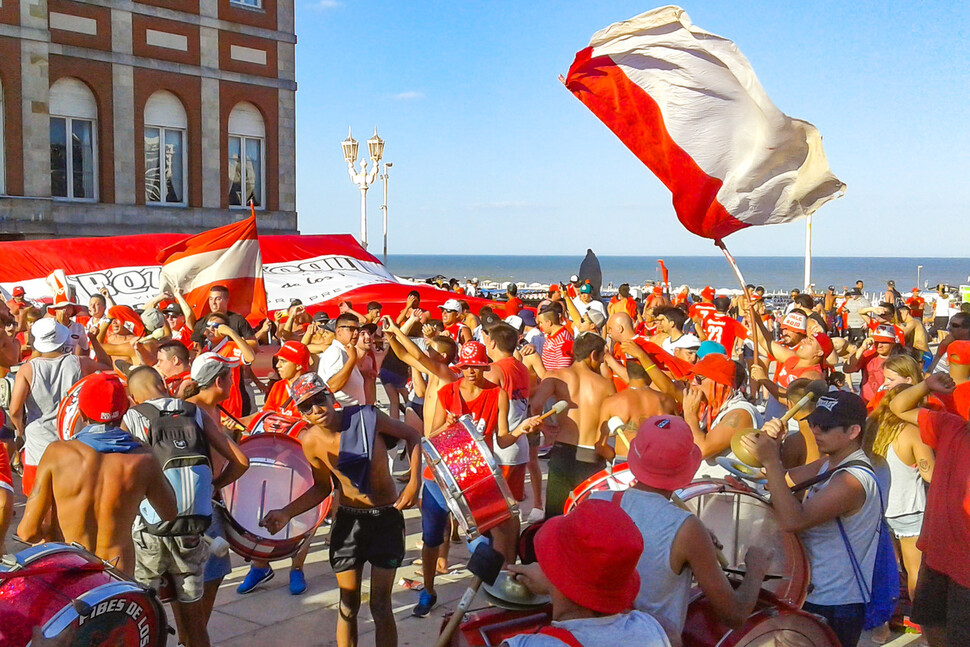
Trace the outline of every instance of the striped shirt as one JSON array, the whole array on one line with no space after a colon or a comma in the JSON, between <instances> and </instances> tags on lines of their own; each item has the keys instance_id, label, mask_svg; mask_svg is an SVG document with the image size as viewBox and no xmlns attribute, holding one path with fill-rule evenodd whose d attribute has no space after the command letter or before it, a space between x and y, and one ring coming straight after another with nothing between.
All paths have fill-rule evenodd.
<instances>
[{"instance_id":1,"label":"striped shirt","mask_svg":"<svg viewBox=\"0 0 970 647\"><path fill-rule=\"evenodd\" d=\"M550 336L546 336L545 340L542 347L541 358L541 362L546 370L552 370L569 367L573 362L572 353L573 335L568 328L562 327L559 331Z\"/></svg>"}]
</instances>

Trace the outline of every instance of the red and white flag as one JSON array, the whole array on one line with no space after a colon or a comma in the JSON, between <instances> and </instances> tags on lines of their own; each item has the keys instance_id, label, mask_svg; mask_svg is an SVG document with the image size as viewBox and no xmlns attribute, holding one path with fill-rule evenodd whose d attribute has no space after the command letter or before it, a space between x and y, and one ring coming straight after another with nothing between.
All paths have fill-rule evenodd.
<instances>
[{"instance_id":1,"label":"red and white flag","mask_svg":"<svg viewBox=\"0 0 970 647\"><path fill-rule=\"evenodd\" d=\"M247 219L192 236L161 250L158 255L158 262L162 264L160 288L178 287L197 316L203 316L208 310L207 298L210 288L215 285L223 285L229 289L230 299L229 309L253 321L265 319L267 315L266 293L263 278L263 269L257 232L255 215Z\"/></svg>"},{"instance_id":2,"label":"red and white flag","mask_svg":"<svg viewBox=\"0 0 970 647\"><path fill-rule=\"evenodd\" d=\"M696 235L717 240L745 227L787 222L810 215L827 201L842 196L846 186L830 172L818 130L809 123L786 116L770 101L749 63L733 42L694 26L682 8L667 5L595 33L588 48L579 51L564 83L672 191L674 208L681 223Z\"/></svg>"}]
</instances>

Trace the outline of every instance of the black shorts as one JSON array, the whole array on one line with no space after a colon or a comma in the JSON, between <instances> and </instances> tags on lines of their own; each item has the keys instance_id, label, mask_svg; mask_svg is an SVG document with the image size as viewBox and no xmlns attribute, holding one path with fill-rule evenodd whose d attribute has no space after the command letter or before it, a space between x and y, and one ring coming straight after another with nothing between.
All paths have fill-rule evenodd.
<instances>
[{"instance_id":1,"label":"black shorts","mask_svg":"<svg viewBox=\"0 0 970 647\"><path fill-rule=\"evenodd\" d=\"M340 506L337 510L330 534L330 562L335 574L364 566L364 562L368 562L375 567L389 569L397 569L402 565L405 554L405 526L403 513L392 506L365 509Z\"/></svg>"},{"instance_id":2,"label":"black shorts","mask_svg":"<svg viewBox=\"0 0 970 647\"><path fill-rule=\"evenodd\" d=\"M424 402L420 402L408 401L407 407L411 409L423 422L424 419Z\"/></svg>"},{"instance_id":3,"label":"black shorts","mask_svg":"<svg viewBox=\"0 0 970 647\"><path fill-rule=\"evenodd\" d=\"M937 333L941 331L947 331L949 320L949 316L936 316L933 320L933 324L931 330L932 333Z\"/></svg>"},{"instance_id":4,"label":"black shorts","mask_svg":"<svg viewBox=\"0 0 970 647\"><path fill-rule=\"evenodd\" d=\"M606 461L591 448L583 447L556 442L549 454L545 515L547 519L555 516L562 515L565 504L572 490L590 477L606 468Z\"/></svg>"},{"instance_id":5,"label":"black shorts","mask_svg":"<svg viewBox=\"0 0 970 647\"><path fill-rule=\"evenodd\" d=\"M928 567L924 563L920 569L914 596L911 620L917 624L937 628L946 628L946 645L970 645L970 590L957 583L947 576Z\"/></svg>"}]
</instances>

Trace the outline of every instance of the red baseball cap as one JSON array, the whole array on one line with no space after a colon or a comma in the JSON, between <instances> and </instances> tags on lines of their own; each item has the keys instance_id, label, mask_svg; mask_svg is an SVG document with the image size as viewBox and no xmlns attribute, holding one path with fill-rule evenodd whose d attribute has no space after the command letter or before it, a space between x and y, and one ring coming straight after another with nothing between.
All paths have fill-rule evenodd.
<instances>
[{"instance_id":1,"label":"red baseball cap","mask_svg":"<svg viewBox=\"0 0 970 647\"><path fill-rule=\"evenodd\" d=\"M701 290L701 297L708 299L713 299L716 293L713 287L707 286Z\"/></svg>"},{"instance_id":2,"label":"red baseball cap","mask_svg":"<svg viewBox=\"0 0 970 647\"><path fill-rule=\"evenodd\" d=\"M78 392L78 408L85 417L96 423L118 422L129 408L129 401L125 386L114 373L102 372L96 372L83 382Z\"/></svg>"},{"instance_id":3,"label":"red baseball cap","mask_svg":"<svg viewBox=\"0 0 970 647\"><path fill-rule=\"evenodd\" d=\"M832 340L825 334L820 332L813 335L812 337L819 345L823 352L823 358L829 356L834 350L834 346Z\"/></svg>"},{"instance_id":4,"label":"red baseball cap","mask_svg":"<svg viewBox=\"0 0 970 647\"><path fill-rule=\"evenodd\" d=\"M324 380L316 372L310 372L302 375L291 385L291 393L294 405L298 406L316 395L320 393L329 393L333 398L333 394Z\"/></svg>"},{"instance_id":5,"label":"red baseball cap","mask_svg":"<svg viewBox=\"0 0 970 647\"><path fill-rule=\"evenodd\" d=\"M736 370L734 362L722 354L715 353L707 355L693 366L693 374L708 378L719 384L734 388Z\"/></svg>"},{"instance_id":6,"label":"red baseball cap","mask_svg":"<svg viewBox=\"0 0 970 647\"><path fill-rule=\"evenodd\" d=\"M798 333L805 334L807 331L807 318L805 314L800 311L795 310L786 315L781 324L781 328L785 328Z\"/></svg>"},{"instance_id":7,"label":"red baseball cap","mask_svg":"<svg viewBox=\"0 0 970 647\"><path fill-rule=\"evenodd\" d=\"M551 284L548 289L549 294L550 293L559 292L560 288L561 287L557 284Z\"/></svg>"},{"instance_id":8,"label":"red baseball cap","mask_svg":"<svg viewBox=\"0 0 970 647\"><path fill-rule=\"evenodd\" d=\"M476 341L470 341L463 344L460 349L456 368L477 367L487 367L490 363L484 345Z\"/></svg>"},{"instance_id":9,"label":"red baseball cap","mask_svg":"<svg viewBox=\"0 0 970 647\"><path fill-rule=\"evenodd\" d=\"M970 340L960 340L951 342L947 348L947 353L948 363L959 365L970 365Z\"/></svg>"},{"instance_id":10,"label":"red baseball cap","mask_svg":"<svg viewBox=\"0 0 970 647\"><path fill-rule=\"evenodd\" d=\"M661 294L663 293L663 289L662 287L658 285L653 287L652 292L655 294Z\"/></svg>"},{"instance_id":11,"label":"red baseball cap","mask_svg":"<svg viewBox=\"0 0 970 647\"><path fill-rule=\"evenodd\" d=\"M701 450L694 442L690 427L684 419L676 416L663 415L650 417L641 424L628 452L628 464L631 471L638 481L650 487L671 491L684 487L693 479L702 459Z\"/></svg>"},{"instance_id":12,"label":"red baseball cap","mask_svg":"<svg viewBox=\"0 0 970 647\"><path fill-rule=\"evenodd\" d=\"M550 583L568 599L578 605L606 615L621 613L631 609L639 591L641 581L636 567L643 550L643 537L629 515L610 501L592 499L580 503L568 514L548 519L536 533L534 543L537 562Z\"/></svg>"},{"instance_id":13,"label":"red baseball cap","mask_svg":"<svg viewBox=\"0 0 970 647\"><path fill-rule=\"evenodd\" d=\"M25 295L25 291L23 287L21 286L15 286L12 290L12 296L15 297L19 296L23 296Z\"/></svg>"},{"instance_id":14,"label":"red baseball cap","mask_svg":"<svg viewBox=\"0 0 970 647\"><path fill-rule=\"evenodd\" d=\"M276 354L277 357L295 364L305 371L309 369L310 363L310 352L306 345L297 341L290 340L284 343Z\"/></svg>"},{"instance_id":15,"label":"red baseball cap","mask_svg":"<svg viewBox=\"0 0 970 647\"><path fill-rule=\"evenodd\" d=\"M872 334L873 342L880 343L897 343L897 337L894 326L887 324L883 324L876 327Z\"/></svg>"}]
</instances>

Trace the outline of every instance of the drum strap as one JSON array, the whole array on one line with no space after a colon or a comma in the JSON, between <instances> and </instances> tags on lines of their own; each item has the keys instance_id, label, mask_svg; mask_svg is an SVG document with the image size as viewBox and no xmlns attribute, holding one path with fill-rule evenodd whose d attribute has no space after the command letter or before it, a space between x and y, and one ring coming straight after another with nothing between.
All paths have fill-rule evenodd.
<instances>
[{"instance_id":1,"label":"drum strap","mask_svg":"<svg viewBox=\"0 0 970 647\"><path fill-rule=\"evenodd\" d=\"M611 499L613 504L618 506L621 505L621 501L625 490L620 490L614 492Z\"/></svg>"},{"instance_id":2,"label":"drum strap","mask_svg":"<svg viewBox=\"0 0 970 647\"><path fill-rule=\"evenodd\" d=\"M584 647L575 637L571 632L563 628L550 626L546 626L541 628L538 632L540 634L548 635L571 647Z\"/></svg>"},{"instance_id":3,"label":"drum strap","mask_svg":"<svg viewBox=\"0 0 970 647\"><path fill-rule=\"evenodd\" d=\"M836 472L840 470L852 467L864 467L871 470L871 465L865 461L855 460L840 465L834 468L821 473L816 476L795 485L790 488L793 494L797 493L809 488L818 483L827 480Z\"/></svg>"}]
</instances>

